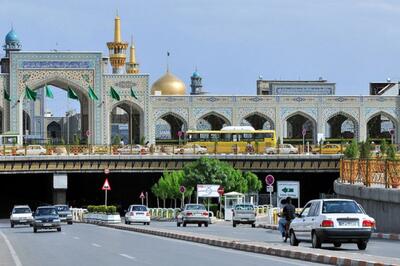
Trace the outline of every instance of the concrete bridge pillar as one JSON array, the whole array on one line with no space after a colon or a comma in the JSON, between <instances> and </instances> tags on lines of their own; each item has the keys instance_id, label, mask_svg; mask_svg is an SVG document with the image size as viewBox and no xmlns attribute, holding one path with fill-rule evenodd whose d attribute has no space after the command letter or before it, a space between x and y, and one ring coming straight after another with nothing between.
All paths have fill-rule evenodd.
<instances>
[{"instance_id":1,"label":"concrete bridge pillar","mask_svg":"<svg viewBox=\"0 0 400 266\"><path fill-rule=\"evenodd\" d=\"M53 176L53 204L66 204L66 194L68 186L68 178L67 173L54 173Z\"/></svg>"}]
</instances>

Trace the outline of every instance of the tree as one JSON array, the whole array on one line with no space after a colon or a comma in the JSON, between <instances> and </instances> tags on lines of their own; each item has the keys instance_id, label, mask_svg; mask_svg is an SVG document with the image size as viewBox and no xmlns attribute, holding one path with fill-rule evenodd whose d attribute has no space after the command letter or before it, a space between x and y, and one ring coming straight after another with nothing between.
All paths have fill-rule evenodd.
<instances>
[{"instance_id":1,"label":"tree","mask_svg":"<svg viewBox=\"0 0 400 266\"><path fill-rule=\"evenodd\" d=\"M358 145L355 139L353 139L349 146L348 146L344 152L344 156L349 159L356 159L358 157L359 153Z\"/></svg>"},{"instance_id":2,"label":"tree","mask_svg":"<svg viewBox=\"0 0 400 266\"><path fill-rule=\"evenodd\" d=\"M115 135L117 136L114 136L113 141L113 145L120 145L121 141L121 137L119 135Z\"/></svg>"},{"instance_id":3,"label":"tree","mask_svg":"<svg viewBox=\"0 0 400 266\"><path fill-rule=\"evenodd\" d=\"M365 141L362 141L360 144L360 159L366 159L370 158L371 152L371 145L369 141L369 140Z\"/></svg>"},{"instance_id":4,"label":"tree","mask_svg":"<svg viewBox=\"0 0 400 266\"><path fill-rule=\"evenodd\" d=\"M396 146L392 144L390 144L389 146L388 144L387 153L387 159L392 160L396 160L397 158L397 154L396 156L397 151Z\"/></svg>"},{"instance_id":5,"label":"tree","mask_svg":"<svg viewBox=\"0 0 400 266\"><path fill-rule=\"evenodd\" d=\"M243 175L244 177L247 182L248 192L254 193L258 193L262 188L262 183L259 179L258 176L251 172L245 172Z\"/></svg>"},{"instance_id":6,"label":"tree","mask_svg":"<svg viewBox=\"0 0 400 266\"><path fill-rule=\"evenodd\" d=\"M382 156L382 157L387 154L388 148L389 148L386 139L383 139L380 145L380 149Z\"/></svg>"}]
</instances>

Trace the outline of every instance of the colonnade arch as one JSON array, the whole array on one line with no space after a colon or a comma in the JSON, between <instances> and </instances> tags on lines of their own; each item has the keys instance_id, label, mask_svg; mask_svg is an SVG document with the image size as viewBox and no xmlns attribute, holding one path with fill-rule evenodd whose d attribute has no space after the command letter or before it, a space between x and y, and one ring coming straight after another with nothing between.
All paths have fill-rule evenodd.
<instances>
[{"instance_id":1,"label":"colonnade arch","mask_svg":"<svg viewBox=\"0 0 400 266\"><path fill-rule=\"evenodd\" d=\"M110 133L111 143L116 144L117 135L124 144L130 144L139 143L143 142L144 138L144 120L143 111L140 106L130 101L124 100L126 101L121 101L113 105L110 112Z\"/></svg>"},{"instance_id":2,"label":"colonnade arch","mask_svg":"<svg viewBox=\"0 0 400 266\"><path fill-rule=\"evenodd\" d=\"M316 140L317 123L314 118L307 114L300 111L289 115L284 119L283 124L283 138L290 139L302 139L303 137L302 133L304 128L306 131L305 139L315 142Z\"/></svg>"},{"instance_id":3,"label":"colonnade arch","mask_svg":"<svg viewBox=\"0 0 400 266\"><path fill-rule=\"evenodd\" d=\"M55 121L53 121L47 125L47 139L51 140L52 143L60 143L62 139L62 129L61 125L57 122Z\"/></svg>"},{"instance_id":4,"label":"colonnade arch","mask_svg":"<svg viewBox=\"0 0 400 266\"><path fill-rule=\"evenodd\" d=\"M248 115L242 119L241 124L243 126L252 126L254 129L259 130L263 129L266 130L271 130L275 129L275 126L273 120L267 116L258 112L256 112Z\"/></svg>"},{"instance_id":5,"label":"colonnade arch","mask_svg":"<svg viewBox=\"0 0 400 266\"><path fill-rule=\"evenodd\" d=\"M231 124L229 120L224 116L216 112L209 112L201 117L201 118L197 120L196 125L196 129L199 130L219 130L226 126L230 126Z\"/></svg>"},{"instance_id":6,"label":"colonnade arch","mask_svg":"<svg viewBox=\"0 0 400 266\"><path fill-rule=\"evenodd\" d=\"M161 140L175 140L179 139L179 135L178 132L181 131L185 132L187 130L188 126L187 127L187 122L184 118L177 114L172 112L168 112L160 116L156 121L155 126L156 140L160 141Z\"/></svg>"},{"instance_id":7,"label":"colonnade arch","mask_svg":"<svg viewBox=\"0 0 400 266\"><path fill-rule=\"evenodd\" d=\"M359 139L359 125L357 121L354 117L347 113L343 112L339 112L330 116L327 120L325 126L325 138L342 139L340 138L347 139L352 139L354 138Z\"/></svg>"},{"instance_id":8,"label":"colonnade arch","mask_svg":"<svg viewBox=\"0 0 400 266\"><path fill-rule=\"evenodd\" d=\"M397 142L396 138L398 131L398 122L396 118L389 114L385 112L378 112L370 117L367 121L367 138L374 140L377 139L392 139L391 133L393 133L393 140L395 144Z\"/></svg>"}]
</instances>

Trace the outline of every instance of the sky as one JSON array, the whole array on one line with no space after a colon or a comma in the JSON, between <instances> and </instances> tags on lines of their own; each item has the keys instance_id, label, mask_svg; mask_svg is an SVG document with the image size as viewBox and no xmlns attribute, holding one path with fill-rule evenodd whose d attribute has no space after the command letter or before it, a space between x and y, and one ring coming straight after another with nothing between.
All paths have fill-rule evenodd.
<instances>
[{"instance_id":1,"label":"sky","mask_svg":"<svg viewBox=\"0 0 400 266\"><path fill-rule=\"evenodd\" d=\"M373 81L400 80L400 70L397 63L400 56L400 1L396 0L207 0L190 1L186 0L115 0L111 1L95 0L54 0L50 1L38 0L0 0L0 35L6 36L12 24L22 42L24 50L43 50L100 51L107 55L106 42L113 40L114 18L117 10L121 18L122 38L128 42L133 33L137 58L142 73L149 73L151 82L157 80L166 71L166 53L170 52L170 70L185 82L189 92L190 76L196 68L202 77L205 90L213 94L255 95L256 91L256 80L261 75L265 79L317 79L321 77L337 84L336 95L368 95L368 84Z\"/></svg>"}]
</instances>

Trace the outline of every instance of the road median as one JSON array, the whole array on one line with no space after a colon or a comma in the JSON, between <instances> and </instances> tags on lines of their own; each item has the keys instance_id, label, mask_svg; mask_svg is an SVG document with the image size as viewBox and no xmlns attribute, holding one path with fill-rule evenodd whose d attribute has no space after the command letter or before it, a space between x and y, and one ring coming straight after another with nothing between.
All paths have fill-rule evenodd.
<instances>
[{"instance_id":1,"label":"road median","mask_svg":"<svg viewBox=\"0 0 400 266\"><path fill-rule=\"evenodd\" d=\"M286 244L281 244L257 242L250 242L246 240L235 239L202 234L197 234L173 230L159 229L148 227L119 224L109 224L96 222L91 224L117 229L153 235L198 243L224 248L234 249L242 251L289 258L300 260L327 264L332 265L400 265L400 259L391 258L350 253L345 253L338 251L327 250L321 249L313 249L305 247L293 247Z\"/></svg>"}]
</instances>

